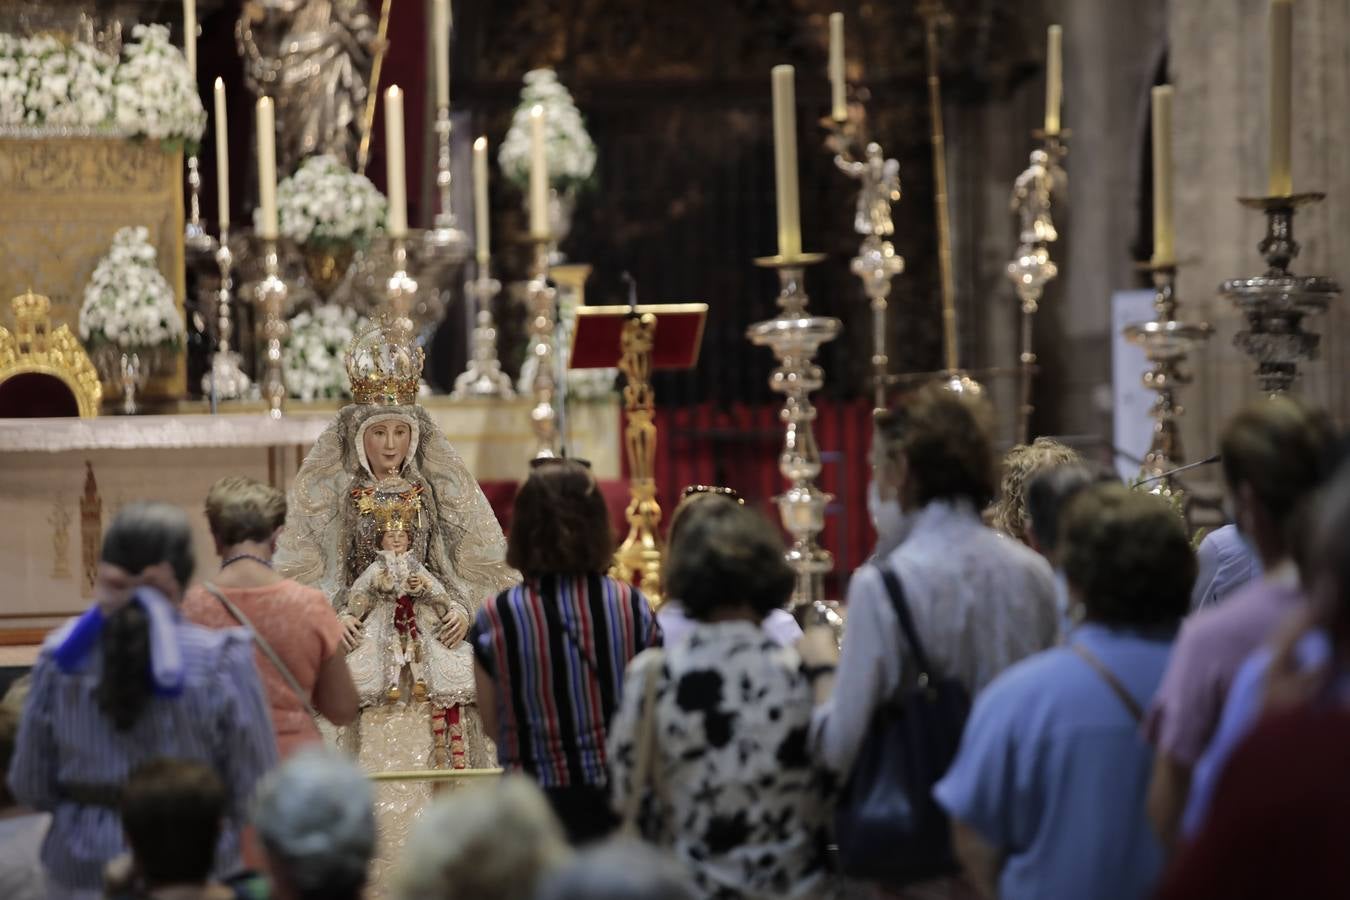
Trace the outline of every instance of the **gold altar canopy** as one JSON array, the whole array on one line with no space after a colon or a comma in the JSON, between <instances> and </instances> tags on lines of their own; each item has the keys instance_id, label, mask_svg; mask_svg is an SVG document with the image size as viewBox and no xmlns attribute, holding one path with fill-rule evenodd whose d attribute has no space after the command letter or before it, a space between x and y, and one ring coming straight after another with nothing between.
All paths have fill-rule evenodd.
<instances>
[{"instance_id":1,"label":"gold altar canopy","mask_svg":"<svg viewBox=\"0 0 1350 900\"><path fill-rule=\"evenodd\" d=\"M65 324L76 333L83 292L98 261L108 252L115 232L124 225L146 226L158 255L159 268L173 289L181 309L185 291L184 226L181 152L165 152L157 142L108 137L0 137L0 224L0 297L13 297L31 289L50 298L53 325ZM151 381L147 394L182 396L185 390L185 369L180 355L172 371Z\"/></svg>"}]
</instances>

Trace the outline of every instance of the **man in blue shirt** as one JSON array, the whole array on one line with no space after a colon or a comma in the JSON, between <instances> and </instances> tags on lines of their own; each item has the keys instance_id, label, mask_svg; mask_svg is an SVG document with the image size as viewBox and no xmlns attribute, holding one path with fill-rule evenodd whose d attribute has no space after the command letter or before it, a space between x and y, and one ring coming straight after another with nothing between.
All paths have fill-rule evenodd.
<instances>
[{"instance_id":1,"label":"man in blue shirt","mask_svg":"<svg viewBox=\"0 0 1350 900\"><path fill-rule=\"evenodd\" d=\"M1196 565L1180 520L1161 499L1116 485L1098 485L1084 490L1069 503L1061 528L1061 551L1072 603L1082 605L1083 622L1061 646L1033 656L1007 669L977 697L956 761L933 793L952 818L954 844L970 878L988 895L1003 898L1131 900L1151 893L1165 859L1146 817L1145 802L1154 754L1139 732L1139 719L1163 676L1177 624L1187 611Z\"/></svg>"}]
</instances>

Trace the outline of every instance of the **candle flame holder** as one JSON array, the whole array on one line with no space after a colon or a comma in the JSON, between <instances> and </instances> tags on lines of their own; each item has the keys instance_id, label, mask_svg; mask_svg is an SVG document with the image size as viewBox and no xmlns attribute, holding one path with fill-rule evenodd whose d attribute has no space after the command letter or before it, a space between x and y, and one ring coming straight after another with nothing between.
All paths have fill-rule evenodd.
<instances>
[{"instance_id":1,"label":"candle flame holder","mask_svg":"<svg viewBox=\"0 0 1350 900\"><path fill-rule=\"evenodd\" d=\"M515 394L510 379L501 369L497 348L497 332L491 309L492 302L501 290L500 281L491 277L487 259L480 261L476 280L466 284L466 293L476 304L476 322L472 335L473 353L466 370L457 377L451 396L455 399L474 397L514 398Z\"/></svg>"},{"instance_id":2,"label":"candle flame holder","mask_svg":"<svg viewBox=\"0 0 1350 900\"><path fill-rule=\"evenodd\" d=\"M1157 394L1149 413L1154 422L1152 439L1141 468L1140 479L1155 479L1151 491L1181 506L1183 493L1180 482L1169 476L1159 477L1179 467L1184 459L1178 423L1184 409L1177 400L1177 390L1194 380L1187 366L1189 354L1210 337L1212 330L1209 324L1178 321L1176 316L1178 303L1175 294L1176 262L1145 264L1142 269L1151 273L1155 289L1155 320L1126 326L1124 333L1126 339L1142 348L1152 366L1143 376L1143 385Z\"/></svg>"},{"instance_id":3,"label":"candle flame holder","mask_svg":"<svg viewBox=\"0 0 1350 900\"><path fill-rule=\"evenodd\" d=\"M222 229L214 256L219 272L216 308L216 348L212 355L210 368L202 377L202 390L205 395L225 400L242 398L250 391L252 384L248 376L242 371L240 354L232 350L231 340L234 333L231 296L233 288L233 254L230 248L228 230Z\"/></svg>"},{"instance_id":4,"label":"candle flame holder","mask_svg":"<svg viewBox=\"0 0 1350 900\"><path fill-rule=\"evenodd\" d=\"M1320 336L1303 330L1304 318L1324 312L1342 290L1334 280L1320 276L1296 276L1288 268L1300 249L1293 232L1293 220L1297 208L1321 201L1326 196L1320 192L1293 195L1238 199L1243 206L1263 211L1267 218L1267 234L1258 247L1268 266L1265 273L1252 277L1226 280L1220 287L1220 293L1228 298L1246 318L1248 328L1236 333L1234 344L1257 363L1255 373L1263 391L1271 393L1286 392L1298 377L1300 362L1316 358Z\"/></svg>"},{"instance_id":5,"label":"candle flame holder","mask_svg":"<svg viewBox=\"0 0 1350 900\"><path fill-rule=\"evenodd\" d=\"M558 388L555 371L555 324L556 290L548 281L552 238L547 235L536 235L532 238L534 246L532 273L527 288L530 323L530 344L528 353L536 363L531 389L534 403L530 411L531 424L537 440L535 458L556 457L558 450L557 411L555 403Z\"/></svg>"},{"instance_id":6,"label":"candle flame holder","mask_svg":"<svg viewBox=\"0 0 1350 900\"><path fill-rule=\"evenodd\" d=\"M288 293L286 282L281 278L279 248L276 238L265 238L263 244L263 262L264 278L257 284L256 301L264 315L263 334L265 345L262 385L262 393L267 402L270 417L277 420L283 415L286 393L283 362L284 342L287 326L283 313Z\"/></svg>"},{"instance_id":7,"label":"candle flame holder","mask_svg":"<svg viewBox=\"0 0 1350 900\"><path fill-rule=\"evenodd\" d=\"M747 335L752 344L771 348L778 363L769 380L771 389L784 396L784 406L780 414L785 426L785 441L779 457L779 471L789 486L776 500L783 525L794 540L785 557L797 576L792 606L811 605L822 617L825 613L823 577L833 569L833 556L818 544L818 535L823 531L825 510L833 496L818 489L815 482L822 468L813 425L817 413L809 395L823 386L825 373L814 361L821 345L835 339L843 328L839 319L810 315L803 280L806 266L821 262L824 254L801 254L790 257L778 256L755 260L758 266L776 269L779 278L778 317L750 325Z\"/></svg>"}]
</instances>

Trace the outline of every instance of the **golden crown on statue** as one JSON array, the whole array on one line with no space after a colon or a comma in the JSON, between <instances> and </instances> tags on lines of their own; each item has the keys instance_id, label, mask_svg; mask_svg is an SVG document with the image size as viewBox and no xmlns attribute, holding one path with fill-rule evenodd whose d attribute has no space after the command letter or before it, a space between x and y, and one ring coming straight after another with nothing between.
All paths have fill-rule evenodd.
<instances>
[{"instance_id":1,"label":"golden crown on statue","mask_svg":"<svg viewBox=\"0 0 1350 900\"><path fill-rule=\"evenodd\" d=\"M413 405L416 401L425 356L424 350L415 343L410 329L395 322L382 321L371 324L356 335L346 351L345 362L355 404Z\"/></svg>"},{"instance_id":2,"label":"golden crown on statue","mask_svg":"<svg viewBox=\"0 0 1350 900\"><path fill-rule=\"evenodd\" d=\"M373 505L377 533L381 535L391 531L399 531L410 532L419 523L421 506L415 497L408 499L398 496L391 498L379 498Z\"/></svg>"}]
</instances>

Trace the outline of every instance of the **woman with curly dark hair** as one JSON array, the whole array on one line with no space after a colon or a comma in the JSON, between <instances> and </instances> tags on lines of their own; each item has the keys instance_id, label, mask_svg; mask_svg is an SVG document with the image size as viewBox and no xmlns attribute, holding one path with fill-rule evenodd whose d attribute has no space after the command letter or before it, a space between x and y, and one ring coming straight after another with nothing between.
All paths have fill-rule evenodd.
<instances>
[{"instance_id":1,"label":"woman with curly dark hair","mask_svg":"<svg viewBox=\"0 0 1350 900\"><path fill-rule=\"evenodd\" d=\"M574 843L603 836L617 824L608 809L608 767L605 749L607 729L618 703L625 666L642 649L660 644L660 632L647 599L636 588L606 576L615 547L606 502L587 465L569 459L539 459L516 497L506 560L525 580L483 604L468 635L475 655L478 704L487 733L496 740L499 762L505 769L525 772L538 781Z\"/></svg>"}]
</instances>

